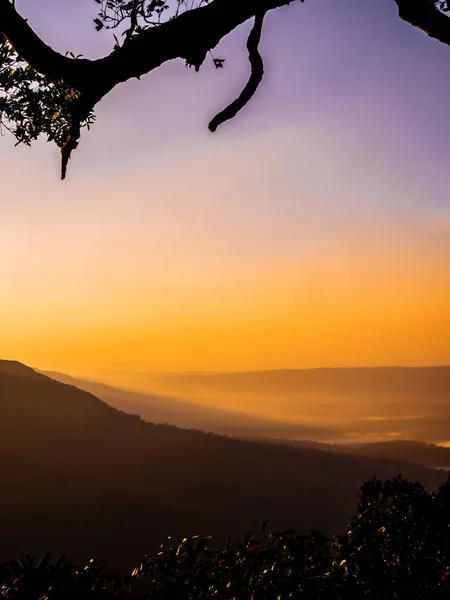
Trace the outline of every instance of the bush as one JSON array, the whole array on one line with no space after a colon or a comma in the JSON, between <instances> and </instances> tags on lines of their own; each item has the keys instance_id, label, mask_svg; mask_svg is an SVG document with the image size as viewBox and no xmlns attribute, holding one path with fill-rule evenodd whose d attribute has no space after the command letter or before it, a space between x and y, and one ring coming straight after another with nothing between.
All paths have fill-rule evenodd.
<instances>
[{"instance_id":1,"label":"bush","mask_svg":"<svg viewBox=\"0 0 450 600\"><path fill-rule=\"evenodd\" d=\"M151 600L232 600L349 600L418 600L450 598L450 479L434 492L427 492L420 483L408 481L399 476L384 483L376 479L363 482L356 513L344 535L330 539L318 532L299 534L292 530L265 534L266 522L259 537L249 533L243 542L231 540L221 549L209 549L210 537L195 536L175 545L168 539L156 555L146 557L133 573L124 578L106 574L103 562L91 560L84 568L71 565L62 557L53 564L50 555L45 555L37 564L31 555L0 567L1 598L19 600L75 600L111 597L136 599L136 585L146 590L139 597Z\"/></svg>"}]
</instances>

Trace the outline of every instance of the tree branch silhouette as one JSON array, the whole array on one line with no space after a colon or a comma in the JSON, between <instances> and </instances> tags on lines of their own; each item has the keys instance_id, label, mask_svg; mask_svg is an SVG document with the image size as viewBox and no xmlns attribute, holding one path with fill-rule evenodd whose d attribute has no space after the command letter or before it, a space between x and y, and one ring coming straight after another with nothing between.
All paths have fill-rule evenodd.
<instances>
[{"instance_id":1,"label":"tree branch silhouette","mask_svg":"<svg viewBox=\"0 0 450 600\"><path fill-rule=\"evenodd\" d=\"M264 18L268 12L303 0L202 0L197 5L181 12L177 11L168 19L140 27L135 12L130 13L131 26L122 45L117 42L112 52L102 58L92 60L62 55L44 42L18 12L12 0L0 0L0 84L4 85L14 68L22 69L19 79L11 77L18 92L6 111L5 104L9 98L0 97L0 124L8 119L18 125L15 132L18 142L29 143L42 133L58 143L62 153L61 177L65 177L69 159L79 140L81 126L91 114L96 104L116 86L132 78L139 78L171 60L182 59L198 72L207 55L222 39L248 20L255 19L254 26L247 42L251 72L250 77L239 97L212 119L208 127L213 133L224 122L234 117L254 96L263 78L264 68L259 49ZM394 0L398 8L400 18L442 43L450 46L450 20L445 13L450 7L448 0ZM41 94L37 100L30 100L29 87L32 77L22 66L30 65L37 86L53 86L52 101L46 100L48 94ZM61 115L58 133L54 135L55 125L51 123L51 113L41 120L36 116L41 108ZM13 60L4 49L5 39L17 55ZM20 109L31 106L32 119L27 121ZM65 110L59 111L51 104L59 101ZM101 29L102 22L96 19Z\"/></svg>"},{"instance_id":2,"label":"tree branch silhouette","mask_svg":"<svg viewBox=\"0 0 450 600\"><path fill-rule=\"evenodd\" d=\"M445 13L440 10L437 5L445 5L445 2L436 2L433 0L394 0L398 7L400 18L414 27L423 31L431 37L446 45L450 45L450 20Z\"/></svg>"},{"instance_id":3,"label":"tree branch silhouette","mask_svg":"<svg viewBox=\"0 0 450 600\"><path fill-rule=\"evenodd\" d=\"M246 85L238 98L213 118L209 124L209 130L214 133L220 125L236 116L250 101L255 94L264 76L264 65L263 60L259 51L259 45L261 38L263 22L266 12L256 14L254 26L248 38L247 47L249 54L249 60L251 68L251 75Z\"/></svg>"},{"instance_id":4,"label":"tree branch silhouette","mask_svg":"<svg viewBox=\"0 0 450 600\"><path fill-rule=\"evenodd\" d=\"M100 59L92 60L63 56L45 43L33 30L9 0L0 0L0 31L20 57L39 73L80 92L79 105L83 107L71 120L66 141L62 148L62 160L61 177L65 177L70 154L77 147L80 134L80 119L117 85L131 78L139 78L171 60L181 58L198 71L210 50L217 46L220 40L248 20L259 15L264 15L267 11L291 4L298 0L215 0L185 12L157 26L143 30L121 46L116 46L110 54ZM251 55L252 76L241 100L249 95L248 102L256 89L249 94L260 70L257 51ZM257 26L252 39L257 37Z\"/></svg>"}]
</instances>

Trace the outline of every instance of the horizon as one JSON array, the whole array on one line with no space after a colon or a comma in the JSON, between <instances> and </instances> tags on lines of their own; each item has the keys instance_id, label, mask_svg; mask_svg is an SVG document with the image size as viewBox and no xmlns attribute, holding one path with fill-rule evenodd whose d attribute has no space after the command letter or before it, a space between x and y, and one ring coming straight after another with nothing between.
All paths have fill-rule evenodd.
<instances>
[{"instance_id":1,"label":"horizon","mask_svg":"<svg viewBox=\"0 0 450 600\"><path fill-rule=\"evenodd\" d=\"M247 369L235 370L226 370L220 371L216 370L154 371L150 369L131 369L124 371L114 369L99 374L101 378L96 378L84 372L68 371L61 371L53 369L28 365L18 360L14 360L11 362L17 362L33 369L39 372L59 374L93 383L97 383L121 389L143 393L148 393L151 388L151 383L144 384L140 384L138 379L134 381L135 388L133 388L133 380L129 381L130 387L126 387L126 382L120 383L122 375L131 376L139 374L157 378L162 377L172 377L194 375L209 375L257 374L271 372L315 371L338 370L380 370L389 369L396 370L419 369L441 369L450 368L450 364L410 365L374 365L324 366L301 368L303 367L245 370ZM0 362L3 360L9 360L0 358Z\"/></svg>"}]
</instances>

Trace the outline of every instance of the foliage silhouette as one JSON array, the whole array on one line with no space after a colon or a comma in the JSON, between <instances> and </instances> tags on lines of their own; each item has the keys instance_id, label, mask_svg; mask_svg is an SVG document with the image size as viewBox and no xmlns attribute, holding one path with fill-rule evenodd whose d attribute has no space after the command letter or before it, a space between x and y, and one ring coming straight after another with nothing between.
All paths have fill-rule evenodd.
<instances>
[{"instance_id":1,"label":"foliage silhouette","mask_svg":"<svg viewBox=\"0 0 450 600\"><path fill-rule=\"evenodd\" d=\"M48 553L37 564L31 555L3 565L0 570L0 597L9 600L35 600L98 599L108 597L156 600L197 600L218 598L222 600L342 600L350 598L357 600L415 600L448 598L450 591L450 479L434 492L427 492L421 484L398 476L385 482L375 479L365 481L361 487L359 504L346 533L331 539L316 531L301 535L292 529L266 535L264 522L260 537L250 532L241 543L231 539L220 549L210 549L211 537L193 536L173 545L169 537L156 555L146 556L140 565L125 577L105 573L104 562L91 560L84 568L68 564L63 556L53 564ZM141 587L140 596L136 595L136 587Z\"/></svg>"}]
</instances>

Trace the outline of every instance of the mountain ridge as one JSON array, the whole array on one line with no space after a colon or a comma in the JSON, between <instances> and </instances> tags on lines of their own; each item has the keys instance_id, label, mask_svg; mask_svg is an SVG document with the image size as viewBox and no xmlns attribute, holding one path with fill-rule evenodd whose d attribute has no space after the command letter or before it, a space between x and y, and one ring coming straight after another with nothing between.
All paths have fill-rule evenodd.
<instances>
[{"instance_id":1,"label":"mountain ridge","mask_svg":"<svg viewBox=\"0 0 450 600\"><path fill-rule=\"evenodd\" d=\"M114 567L129 568L147 553L155 551L168 535L178 538L196 534L213 535L218 544L230 536L240 537L269 517L277 530L292 527L300 531L315 527L331 534L344 528L357 500L358 487L365 478L375 476L388 479L401 472L421 481L431 490L446 478L446 474L402 461L334 455L314 450L280 447L170 426L147 423L140 418L117 410L89 393L40 375L36 380L27 370L24 377L17 376L17 364L8 375L4 363L0 369L0 470L4 484L0 498L0 513L9 517L2 524L2 541L0 561L28 552L35 555L51 550L56 553L71 553L75 561L84 561L92 555L102 557Z\"/></svg>"},{"instance_id":2,"label":"mountain ridge","mask_svg":"<svg viewBox=\"0 0 450 600\"><path fill-rule=\"evenodd\" d=\"M293 425L287 422L265 420L254 415L246 414L217 407L211 407L177 398L154 394L147 394L113 386L98 382L79 379L63 373L51 371L38 371L43 374L58 381L69 384L94 394L112 406L121 410L128 409L135 414L139 414L145 421L157 423L166 423L183 428L193 428L216 433L220 435L242 436L244 431L250 432L259 431L262 435L316 438L320 437L331 438L334 433L318 426L298 425Z\"/></svg>"}]
</instances>

